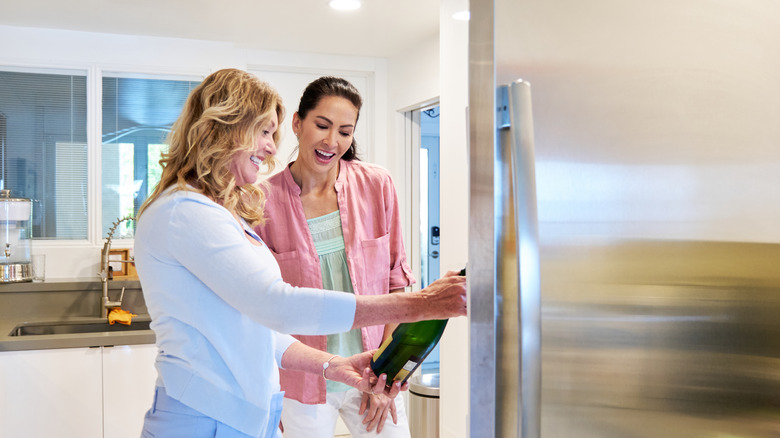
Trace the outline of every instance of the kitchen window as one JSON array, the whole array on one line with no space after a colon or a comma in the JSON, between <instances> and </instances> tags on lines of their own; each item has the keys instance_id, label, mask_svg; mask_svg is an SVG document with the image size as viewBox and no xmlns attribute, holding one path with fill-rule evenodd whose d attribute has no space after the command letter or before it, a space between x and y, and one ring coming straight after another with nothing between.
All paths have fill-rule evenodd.
<instances>
[{"instance_id":1,"label":"kitchen window","mask_svg":"<svg viewBox=\"0 0 780 438\"><path fill-rule=\"evenodd\" d=\"M23 70L0 69L0 187L10 190L13 198L28 198L33 200L32 226L34 239L88 239L87 202L87 71Z\"/></svg>"},{"instance_id":2,"label":"kitchen window","mask_svg":"<svg viewBox=\"0 0 780 438\"><path fill-rule=\"evenodd\" d=\"M148 76L133 76L116 73L104 73L102 80L102 160L102 235L106 236L113 222L121 217L135 216L139 208L158 182L161 172L158 160L167 149L166 138L173 124L180 114L189 92L200 82L190 80L162 79ZM134 238L134 222L126 221L121 223L115 234L116 238Z\"/></svg>"},{"instance_id":3,"label":"kitchen window","mask_svg":"<svg viewBox=\"0 0 780 438\"><path fill-rule=\"evenodd\" d=\"M33 199L33 238L37 240L76 241L90 240L90 222L97 224L102 239L117 218L135 214L160 178L159 158L167 149L165 140L189 93L199 82L201 78L102 72L95 70L44 69L0 67L0 188L10 189L12 197ZM115 238L133 238L134 222L123 222L115 234ZM97 175L90 178L90 162L99 162ZM92 146L89 139L92 131L100 146ZM98 101L89 97L91 90L102 97ZM90 193L100 193L98 202L91 198Z\"/></svg>"}]
</instances>

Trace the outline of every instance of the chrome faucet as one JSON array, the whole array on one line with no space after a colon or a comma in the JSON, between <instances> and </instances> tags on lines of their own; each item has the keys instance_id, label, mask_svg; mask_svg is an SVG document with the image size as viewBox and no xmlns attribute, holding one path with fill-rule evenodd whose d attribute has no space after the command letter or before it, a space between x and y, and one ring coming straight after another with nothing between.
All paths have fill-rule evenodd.
<instances>
[{"instance_id":1,"label":"chrome faucet","mask_svg":"<svg viewBox=\"0 0 780 438\"><path fill-rule=\"evenodd\" d=\"M102 283L101 313L101 317L107 318L110 309L117 307L121 307L124 293L124 288L123 288L118 301L110 301L108 294L108 281L113 279L113 273L109 263L133 263L135 260L109 260L110 251L110 247L113 235L116 229L123 221L134 220L134 216L127 216L117 219L113 224L109 231L101 252L101 271L97 274L100 278Z\"/></svg>"}]
</instances>

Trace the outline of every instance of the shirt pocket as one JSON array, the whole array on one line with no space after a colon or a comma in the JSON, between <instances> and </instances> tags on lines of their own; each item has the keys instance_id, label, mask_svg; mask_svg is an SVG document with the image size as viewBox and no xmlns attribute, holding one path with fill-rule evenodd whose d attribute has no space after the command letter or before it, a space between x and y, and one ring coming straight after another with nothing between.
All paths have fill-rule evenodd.
<instances>
[{"instance_id":1,"label":"shirt pocket","mask_svg":"<svg viewBox=\"0 0 780 438\"><path fill-rule=\"evenodd\" d=\"M301 271L301 263L298 256L298 250L280 253L272 252L279 266L282 275L282 279L287 283L294 285L300 285Z\"/></svg>"},{"instance_id":2,"label":"shirt pocket","mask_svg":"<svg viewBox=\"0 0 780 438\"><path fill-rule=\"evenodd\" d=\"M379 294L389 292L390 260L390 254L389 245L390 235L387 234L378 238L363 240L361 243L364 264L363 269L365 277L366 290L361 292L372 294Z\"/></svg>"}]
</instances>

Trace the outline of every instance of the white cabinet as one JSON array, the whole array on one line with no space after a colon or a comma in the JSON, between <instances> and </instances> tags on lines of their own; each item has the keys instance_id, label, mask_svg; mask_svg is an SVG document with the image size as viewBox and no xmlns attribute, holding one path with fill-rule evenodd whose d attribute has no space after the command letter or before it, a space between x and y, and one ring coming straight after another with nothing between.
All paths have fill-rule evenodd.
<instances>
[{"instance_id":1,"label":"white cabinet","mask_svg":"<svg viewBox=\"0 0 780 438\"><path fill-rule=\"evenodd\" d=\"M48 438L54 436L60 438L108 438L139 437L145 412L151 405L156 375L154 364L156 348L153 344L125 346L0 352L0 437Z\"/></svg>"},{"instance_id":2,"label":"white cabinet","mask_svg":"<svg viewBox=\"0 0 780 438\"><path fill-rule=\"evenodd\" d=\"M39 438L47 437L74 438L103 438L102 411L101 349L97 348L76 348L69 349L18 351L0 353L0 436Z\"/></svg>"},{"instance_id":3,"label":"white cabinet","mask_svg":"<svg viewBox=\"0 0 780 438\"><path fill-rule=\"evenodd\" d=\"M141 434L144 416L147 411L151 406L157 374L154 365L157 349L155 345L125 345L110 347L103 347L103 410L104 438L138 438Z\"/></svg>"}]
</instances>

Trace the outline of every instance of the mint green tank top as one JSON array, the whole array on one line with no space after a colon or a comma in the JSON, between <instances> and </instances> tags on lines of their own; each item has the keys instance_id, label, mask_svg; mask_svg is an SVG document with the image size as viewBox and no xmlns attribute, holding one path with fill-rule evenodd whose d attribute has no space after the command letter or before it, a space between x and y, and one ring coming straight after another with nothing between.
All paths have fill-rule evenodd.
<instances>
[{"instance_id":1,"label":"mint green tank top","mask_svg":"<svg viewBox=\"0 0 780 438\"><path fill-rule=\"evenodd\" d=\"M354 293L346 259L345 247L339 210L307 221L319 258L324 289ZM327 336L327 351L332 354L337 354L345 358L363 351L362 338L360 329L354 329L347 332ZM327 392L341 392L352 388L344 383L327 380Z\"/></svg>"}]
</instances>

